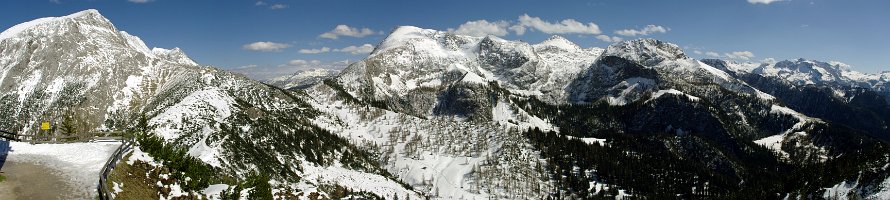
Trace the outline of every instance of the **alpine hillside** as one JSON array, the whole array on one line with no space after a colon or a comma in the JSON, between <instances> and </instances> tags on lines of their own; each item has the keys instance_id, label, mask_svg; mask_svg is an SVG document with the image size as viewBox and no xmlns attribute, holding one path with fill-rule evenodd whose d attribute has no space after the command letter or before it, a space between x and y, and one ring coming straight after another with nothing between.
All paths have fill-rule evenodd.
<instances>
[{"instance_id":1,"label":"alpine hillside","mask_svg":"<svg viewBox=\"0 0 890 200\"><path fill-rule=\"evenodd\" d=\"M654 39L638 39L615 43L604 48L584 48L558 35L536 44L490 36L478 37L410 26L395 27L366 58L341 70L307 70L261 82L225 70L195 63L181 49L150 49L138 38L119 30L94 9L62 17L42 18L15 26L0 34L0 89L0 127L26 134L37 134L39 122L75 119L79 131L127 132L137 134L138 147L129 159L173 171L148 176L174 175L174 184L185 192L161 192L161 199L192 196L260 199L266 191L277 198L492 199L724 199L845 198L883 199L890 197L890 154L887 124L890 120L890 94L885 86L890 76L855 72L842 63L805 60L753 63L688 57L678 45ZM222 183L225 191L216 196L206 193Z\"/></svg>"},{"instance_id":2,"label":"alpine hillside","mask_svg":"<svg viewBox=\"0 0 890 200\"><path fill-rule=\"evenodd\" d=\"M66 117L74 118L78 131L124 131L144 134L140 146L151 154L153 148L172 147L199 161L184 166L168 166L186 174L173 173L185 190L184 195L199 191L211 184L223 183L234 185L259 174L266 174L282 194L288 187L293 191L314 191L321 187L331 188L338 187L379 197L415 197L419 194L406 188L381 168L371 155L335 135L312 124L311 120L321 113L305 101L305 94L281 89L216 68L198 65L180 50L150 49L138 38L119 30L96 10L86 10L63 17L43 18L17 25L3 32L0 42L0 95L0 109L4 114L0 119L0 127L24 134L34 134L41 120L59 122ZM161 146L144 144L156 140L163 142ZM151 155L163 160L166 155ZM166 159L167 165L179 162ZM177 194L172 194L162 198L173 198Z\"/></svg>"}]
</instances>

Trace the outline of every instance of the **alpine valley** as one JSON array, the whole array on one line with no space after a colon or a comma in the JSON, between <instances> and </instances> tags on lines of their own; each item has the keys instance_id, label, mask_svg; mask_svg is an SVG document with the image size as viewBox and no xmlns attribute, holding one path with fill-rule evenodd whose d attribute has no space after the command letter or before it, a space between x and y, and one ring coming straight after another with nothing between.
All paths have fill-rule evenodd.
<instances>
[{"instance_id":1,"label":"alpine valley","mask_svg":"<svg viewBox=\"0 0 890 200\"><path fill-rule=\"evenodd\" d=\"M136 145L114 171L123 188L119 198L145 187L155 199L200 198L223 199L304 198L413 199L890 199L890 86L890 72L871 74L856 72L843 63L802 59L751 63L711 59L697 60L686 55L678 45L652 39L639 39L615 43L605 48L583 48L557 35L537 44L505 40L494 36L476 37L409 26L395 27L366 58L340 70L309 70L263 82L193 61L180 49L149 48L137 37L118 29L96 10L86 10L66 16L42 18L17 25L0 33L0 128L33 135L44 120L73 119L81 132L124 132L135 137Z\"/></svg>"}]
</instances>

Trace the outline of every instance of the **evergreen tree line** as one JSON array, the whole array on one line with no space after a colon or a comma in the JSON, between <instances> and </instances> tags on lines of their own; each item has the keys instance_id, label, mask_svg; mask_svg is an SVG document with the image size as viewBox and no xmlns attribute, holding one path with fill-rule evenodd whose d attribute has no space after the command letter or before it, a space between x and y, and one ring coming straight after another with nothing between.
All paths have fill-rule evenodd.
<instances>
[{"instance_id":1,"label":"evergreen tree line","mask_svg":"<svg viewBox=\"0 0 890 200\"><path fill-rule=\"evenodd\" d=\"M556 133L533 129L523 133L540 152L542 157L548 162L546 168L556 185L557 191L552 192L553 197L563 198L568 195L581 198L611 197L617 193L614 189L622 189L638 197L648 197L658 199L693 198L718 199L779 199L788 195L821 196L823 189L846 180L852 181L860 177L860 173L868 175L886 175L885 171L879 170L888 156L888 150L885 145L878 144L856 154L849 154L832 158L824 162L802 163L792 163L780 162L777 154L763 147L752 147L745 156L730 158L734 170L727 172L708 164L695 161L703 158L689 158L676 155L674 149L666 148L665 141L676 140L676 136L665 134L655 134L643 137L639 136L612 138L605 147L596 143L588 144L581 140ZM612 190L593 193L590 185L592 181L615 186ZM873 177L868 181L875 182L884 179L877 177Z\"/></svg>"}]
</instances>

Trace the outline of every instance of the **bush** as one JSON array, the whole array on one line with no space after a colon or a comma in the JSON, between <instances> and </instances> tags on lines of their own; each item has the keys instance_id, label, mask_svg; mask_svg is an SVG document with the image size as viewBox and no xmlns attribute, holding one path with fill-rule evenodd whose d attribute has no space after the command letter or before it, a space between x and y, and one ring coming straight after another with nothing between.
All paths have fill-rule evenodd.
<instances>
[{"instance_id":1,"label":"bush","mask_svg":"<svg viewBox=\"0 0 890 200\"><path fill-rule=\"evenodd\" d=\"M214 175L216 170L211 166L199 160L188 155L186 151L164 143L162 139L156 136L144 135L138 137L137 141L142 150L159 160L167 167L173 170L171 174L174 178L183 181L183 189L192 191L202 189L208 187L211 181L219 178ZM189 177L189 180L186 181L185 177Z\"/></svg>"}]
</instances>

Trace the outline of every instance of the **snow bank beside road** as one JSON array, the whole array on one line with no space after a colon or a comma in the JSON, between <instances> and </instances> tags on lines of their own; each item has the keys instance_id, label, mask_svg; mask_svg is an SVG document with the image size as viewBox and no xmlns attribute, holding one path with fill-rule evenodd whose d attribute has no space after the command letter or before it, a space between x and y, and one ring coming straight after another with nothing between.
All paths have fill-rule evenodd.
<instances>
[{"instance_id":1,"label":"snow bank beside road","mask_svg":"<svg viewBox=\"0 0 890 200\"><path fill-rule=\"evenodd\" d=\"M53 169L63 177L67 179L65 182L83 189L83 193L89 193L91 197L97 195L95 187L98 182L101 171L106 161L122 143L118 142L86 143L52 144L32 144L20 142L9 142L10 147L8 152L0 152L0 154L7 154L6 162L25 163L30 163L47 167Z\"/></svg>"}]
</instances>

